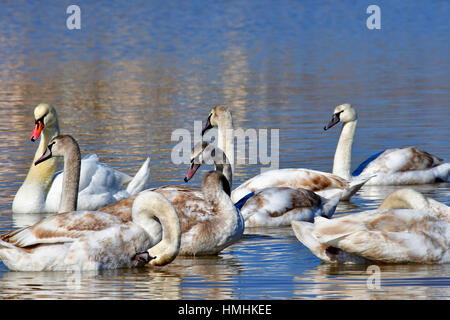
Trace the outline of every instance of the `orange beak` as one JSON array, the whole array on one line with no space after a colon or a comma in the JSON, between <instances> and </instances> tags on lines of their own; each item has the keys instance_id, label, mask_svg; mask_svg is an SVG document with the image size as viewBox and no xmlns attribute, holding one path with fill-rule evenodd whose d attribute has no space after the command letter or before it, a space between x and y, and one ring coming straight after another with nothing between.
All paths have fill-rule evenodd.
<instances>
[{"instance_id":1,"label":"orange beak","mask_svg":"<svg viewBox=\"0 0 450 320\"><path fill-rule=\"evenodd\" d=\"M41 120L37 120L35 123L35 126L31 136L31 140L32 142L36 141L39 137L41 133L42 129L43 131L44 126L43 122Z\"/></svg>"}]
</instances>

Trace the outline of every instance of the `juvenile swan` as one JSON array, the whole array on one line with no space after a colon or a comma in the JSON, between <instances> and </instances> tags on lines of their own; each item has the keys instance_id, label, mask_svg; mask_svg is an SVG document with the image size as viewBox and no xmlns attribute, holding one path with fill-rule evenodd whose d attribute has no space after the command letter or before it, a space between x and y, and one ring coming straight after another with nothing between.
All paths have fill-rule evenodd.
<instances>
[{"instance_id":1,"label":"juvenile swan","mask_svg":"<svg viewBox=\"0 0 450 320\"><path fill-rule=\"evenodd\" d=\"M360 177L349 181L336 175L319 171L306 169L288 169L270 170L260 174L248 180L232 191L231 197L234 203L238 201L248 194L263 188L274 187L280 187L303 188L314 192L326 198L332 198L338 194L341 194L341 200L347 200L359 190L370 177ZM233 128L231 112L225 106L216 106L211 109L205 125L202 131L202 135L208 130L214 127L218 127L218 147L223 150L229 160L234 173L234 157Z\"/></svg>"},{"instance_id":2,"label":"juvenile swan","mask_svg":"<svg viewBox=\"0 0 450 320\"><path fill-rule=\"evenodd\" d=\"M40 143L36 151L34 159L24 182L17 192L13 201L12 209L13 213L26 213L57 212L59 207L59 201L61 197L63 173L58 173L54 176L56 165L56 159L52 158L35 167L34 163L44 152L50 140L59 134L58 120L55 108L49 104L41 103L34 109L35 125L31 138L32 142L41 137ZM133 178L100 162L96 154L89 154L81 160L81 167L78 200L78 208L84 210L95 210L106 205L135 194L144 189L150 173L149 164L150 159L148 158Z\"/></svg>"},{"instance_id":3,"label":"juvenile swan","mask_svg":"<svg viewBox=\"0 0 450 320\"><path fill-rule=\"evenodd\" d=\"M342 129L334 157L333 174L349 179L353 177L371 175L376 174L376 176L370 179L366 185L398 185L421 184L440 182L446 182L450 174L450 163L444 163L442 159L414 147L389 149L371 156L361 164L350 175L352 147L357 121L357 114L354 108L349 104L342 104L335 108L332 119L323 129L326 130L341 122L343 123Z\"/></svg>"},{"instance_id":4,"label":"juvenile swan","mask_svg":"<svg viewBox=\"0 0 450 320\"><path fill-rule=\"evenodd\" d=\"M324 262L331 263L357 264L362 263L419 263L434 264L450 262L450 207L431 199L427 199L421 194L411 189L400 189L393 193L385 199L378 209L344 216L332 219L316 217L314 223L292 221L292 227L297 238L315 255Z\"/></svg>"},{"instance_id":5,"label":"juvenile swan","mask_svg":"<svg viewBox=\"0 0 450 320\"><path fill-rule=\"evenodd\" d=\"M51 271L74 270L94 270L139 267L148 262L152 265L165 265L174 260L179 251L181 236L181 229L177 213L169 201L161 194L150 191L143 192L137 196L133 204L131 221L125 222L118 217L102 212L76 211L77 183L79 176L79 158L68 157L73 160L72 165L78 161L78 166L74 166L73 170L65 170L63 196L61 200L61 211L70 210L69 212L60 213L47 218L29 227L11 231L0 236L0 258L9 269L19 271ZM56 136L50 143L45 153L37 162L45 161L53 156L65 156L79 149L75 140L69 136Z\"/></svg>"},{"instance_id":6,"label":"juvenile swan","mask_svg":"<svg viewBox=\"0 0 450 320\"><path fill-rule=\"evenodd\" d=\"M314 217L318 215L327 217L331 217L334 212L339 201L339 194L334 198L329 200L322 197L309 190L300 188L278 187L262 188L251 193L236 203L245 221L245 227L278 226L289 226L292 220L307 221L313 221ZM201 164L214 162L216 170L222 172L232 186L232 174L231 165L228 159L224 153L220 148L210 145L206 142L199 142L193 149L191 155L191 165L184 181L189 181L198 169Z\"/></svg>"}]
</instances>

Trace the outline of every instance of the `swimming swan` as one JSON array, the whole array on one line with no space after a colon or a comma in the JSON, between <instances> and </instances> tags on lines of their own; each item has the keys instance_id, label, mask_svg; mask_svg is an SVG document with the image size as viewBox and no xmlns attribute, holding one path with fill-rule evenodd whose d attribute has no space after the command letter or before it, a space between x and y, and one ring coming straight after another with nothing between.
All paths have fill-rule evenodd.
<instances>
[{"instance_id":1,"label":"swimming swan","mask_svg":"<svg viewBox=\"0 0 450 320\"><path fill-rule=\"evenodd\" d=\"M313 221L314 217L318 215L327 217L331 217L335 210L339 202L339 194L334 198L329 200L318 195L312 191L300 188L295 189L287 187L271 187L260 189L251 193L234 204L238 206L245 221L245 227L278 226L289 226L292 220L307 221ZM202 164L214 163L217 171L222 172L232 186L232 174L231 165L225 154L220 148L212 146L206 142L199 142L193 149L191 155L191 164L188 173L185 178L186 182L190 180Z\"/></svg>"},{"instance_id":2,"label":"swimming swan","mask_svg":"<svg viewBox=\"0 0 450 320\"><path fill-rule=\"evenodd\" d=\"M291 168L266 171L248 180L232 191L231 197L234 203L238 201L245 196L250 193L263 188L274 187L280 187L303 188L314 192L328 199L332 198L339 194L341 195L341 200L347 200L359 190L372 176L363 176L348 181L345 179L336 175L319 171L306 169L289 169ZM231 112L225 106L215 106L211 110L201 134L214 127L218 127L218 142L217 146L224 152L229 160L232 167L232 172L234 172L234 159L233 128Z\"/></svg>"},{"instance_id":3,"label":"swimming swan","mask_svg":"<svg viewBox=\"0 0 450 320\"><path fill-rule=\"evenodd\" d=\"M370 157L366 160L350 175L352 147L357 121L357 114L354 108L349 104L342 104L335 108L332 120L323 128L326 130L341 122L343 123L342 129L334 157L333 174L349 179L353 177L377 174L365 184L370 185L397 185L420 184L443 182L447 181L450 174L450 163L443 163L443 160L426 152L414 147L389 149L378 153Z\"/></svg>"},{"instance_id":4,"label":"swimming swan","mask_svg":"<svg viewBox=\"0 0 450 320\"><path fill-rule=\"evenodd\" d=\"M332 219L316 217L314 223L293 221L292 227L297 238L315 255L324 262L329 263L359 264L368 263L420 263L432 264L434 263L450 263L450 208L435 200L426 198L421 194L411 189L399 189L385 199L378 209L347 215Z\"/></svg>"},{"instance_id":5,"label":"swimming swan","mask_svg":"<svg viewBox=\"0 0 450 320\"><path fill-rule=\"evenodd\" d=\"M65 170L63 197L61 201L61 211L69 210L69 212L55 214L31 226L8 232L0 236L0 258L9 269L19 271L31 271L94 270L139 267L148 262L152 265L164 265L174 260L179 251L181 236L181 229L177 213L169 201L161 194L150 191L140 193L136 198L133 204L131 221L125 222L118 217L102 212L76 211L77 190L76 185L79 178L80 157L69 157L73 170ZM44 155L36 161L42 161L53 156L61 156L70 154L79 147L71 136L56 136L50 143Z\"/></svg>"},{"instance_id":6,"label":"swimming swan","mask_svg":"<svg viewBox=\"0 0 450 320\"><path fill-rule=\"evenodd\" d=\"M244 220L239 210L234 205L229 196L230 188L227 180L221 172L212 171L205 174L202 181L201 191L180 186L165 186L157 188L148 189L162 194L171 202L176 209L179 216L182 232L181 245L179 255L216 255L226 248L239 240L244 232ZM135 196L128 198L102 208L101 211L116 215L128 222L130 215L130 208Z\"/></svg>"},{"instance_id":7,"label":"swimming swan","mask_svg":"<svg viewBox=\"0 0 450 320\"><path fill-rule=\"evenodd\" d=\"M226 177L220 171L212 171L205 174L202 181L201 189L195 188L189 188L181 186L166 186L150 189L151 190L163 194L175 207L179 216L182 232L180 255L214 255L219 253L224 249L239 240L243 234L245 225L244 220L238 208L235 207L230 197L230 186ZM120 217L127 222L130 218L130 209L135 196L133 196L102 208L101 211L107 212Z\"/></svg>"},{"instance_id":8,"label":"swimming swan","mask_svg":"<svg viewBox=\"0 0 450 320\"><path fill-rule=\"evenodd\" d=\"M51 158L35 167L34 163L46 149L49 141L59 134L58 120L55 108L49 104L41 103L34 109L35 125L31 138L32 142L41 137L40 143L36 151L34 159L25 180L15 195L12 206L13 213L26 213L57 212L59 208L59 201L61 197L63 173L54 174L56 166L56 158ZM133 178L100 162L96 154L89 154L81 160L81 168L78 201L78 209L83 210L95 210L106 205L135 194L144 189L150 173L149 165L150 159L147 159Z\"/></svg>"}]
</instances>

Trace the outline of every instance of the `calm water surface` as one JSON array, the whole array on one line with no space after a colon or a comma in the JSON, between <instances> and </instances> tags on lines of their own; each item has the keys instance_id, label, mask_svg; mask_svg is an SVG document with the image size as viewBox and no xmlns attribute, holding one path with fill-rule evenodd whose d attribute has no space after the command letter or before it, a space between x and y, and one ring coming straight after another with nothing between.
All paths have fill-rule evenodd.
<instances>
[{"instance_id":1,"label":"calm water surface","mask_svg":"<svg viewBox=\"0 0 450 320\"><path fill-rule=\"evenodd\" d=\"M0 231L29 224L45 216L12 215L11 205L15 193L24 179L37 146L29 140L34 123L32 110L40 102L50 102L57 108L61 131L77 138L83 155L96 152L103 162L132 175L146 158L151 155L151 186L181 183L188 167L171 163L170 154L177 141L171 141L171 134L177 127L192 130L194 120L205 120L212 105L223 104L232 110L235 128L280 128L280 168L299 167L330 171L340 129L323 132L335 105L351 102L360 114L353 150L353 169L369 155L390 147L417 146L450 162L449 28L450 6L446 1L412 2L379 2L382 12L382 30L370 31L365 27L367 1L320 2L312 1L219 1L212 3L193 1L168 4L163 1L139 1L77 2L82 11L82 30L68 31L65 24L68 1L12 2L1 3L0 12ZM450 265L409 265L381 266L381 289L368 290L366 266L325 266L297 241L291 228L248 228L243 238L216 257L198 258L178 258L166 267L78 274L61 272L11 272L0 262L0 299L359 299L450 299ZM374 208L397 187L364 187L350 201L339 204L336 216ZM450 183L413 187L429 196L450 206ZM261 165L237 165L234 186L259 173ZM212 168L205 166L189 184L199 186L203 173Z\"/></svg>"}]
</instances>

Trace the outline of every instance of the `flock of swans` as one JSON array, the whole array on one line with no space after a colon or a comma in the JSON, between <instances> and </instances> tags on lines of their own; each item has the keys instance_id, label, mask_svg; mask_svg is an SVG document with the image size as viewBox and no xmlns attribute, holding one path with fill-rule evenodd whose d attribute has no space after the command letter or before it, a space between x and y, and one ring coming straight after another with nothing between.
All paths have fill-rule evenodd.
<instances>
[{"instance_id":1,"label":"flock of swans","mask_svg":"<svg viewBox=\"0 0 450 320\"><path fill-rule=\"evenodd\" d=\"M450 208L409 188L399 189L387 197L377 209L332 218L339 201L349 199L364 185L405 185L447 182L450 174L450 163L417 148L389 149L370 157L351 174L351 152L357 121L357 113L349 103L336 106L331 121L323 128L327 130L339 123L343 124L335 155L332 173L300 168L271 170L255 176L232 190L234 166L233 138L229 133L233 126L231 112L223 106L212 107L202 133L214 127L218 129L217 147L204 142L194 145L191 155L191 162L184 180L188 183L201 165L214 162L216 170L205 173L200 188L173 185L144 189L150 174L148 158L133 178L100 162L96 155L89 155L82 159L77 141L69 135L60 134L55 107L41 102L34 110L35 124L31 140L41 139L31 166L24 182L17 192L12 205L12 212L36 214L45 212L54 214L30 226L12 230L0 235L0 258L9 269L20 271L94 270L137 267L146 265L161 266L170 263L179 255L214 255L240 240L246 227L291 226L297 239L322 261L328 263L450 263ZM65 159L63 172L55 174L57 157Z\"/></svg>"}]
</instances>

